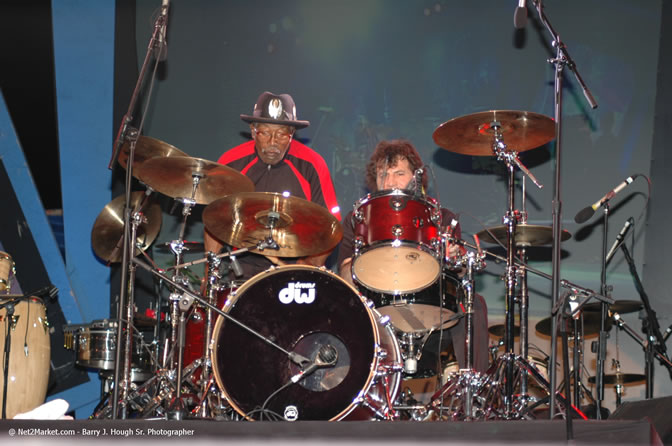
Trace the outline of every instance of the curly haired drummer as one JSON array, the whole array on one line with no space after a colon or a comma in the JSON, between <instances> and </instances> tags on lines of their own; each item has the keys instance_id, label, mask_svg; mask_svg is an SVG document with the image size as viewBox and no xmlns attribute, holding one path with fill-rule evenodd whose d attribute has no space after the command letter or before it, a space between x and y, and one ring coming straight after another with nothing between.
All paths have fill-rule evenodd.
<instances>
[{"instance_id":1,"label":"curly haired drummer","mask_svg":"<svg viewBox=\"0 0 672 446\"><path fill-rule=\"evenodd\" d=\"M435 265L435 259L429 243L419 243L403 252L403 244L396 240L386 246L380 243L367 247L367 243L376 238L365 232L374 232L376 227L383 226L386 235L390 230L402 232L407 228L430 231L438 213L443 226L434 230L444 232L447 226L458 217L446 208L434 208L435 200L425 197L427 174L421 169L424 165L418 152L410 142L405 140L384 140L377 145L366 167L366 185L372 193L359 203L357 219L353 219L353 212L349 213L342 222L344 234L339 248L338 263L340 276L361 290L365 296L377 295L376 307L386 304L384 284L388 282L396 295L407 292L411 295L438 293L443 288L425 284L436 277L436 281L443 280L440 266ZM418 366L419 372L434 368L437 363L437 352L442 355L452 349L461 369L466 363L465 350L466 327L462 317L458 322L439 336L439 331L430 337L423 350ZM474 368L478 371L485 371L488 366L487 306L482 296L475 294L474 311ZM424 321L432 321L441 310L426 304L426 300L417 300L422 304L393 310L401 320L397 322L392 317L392 323L404 330L422 329ZM401 257L408 261L409 255L413 258L391 274L382 267L376 268L370 265L384 265L392 262L391 257ZM451 257L461 255L461 248L456 245L449 245L446 250L446 256ZM406 210L412 225L394 224ZM460 226L458 222L450 230L455 238L461 238ZM423 234L413 234L406 238L418 241L423 239ZM412 205L420 201L420 211L411 210ZM392 285L398 275L400 279L399 287ZM430 271L437 271L428 275L426 280L422 275ZM367 255L376 261L366 263ZM384 207L374 205L379 201L383 201ZM358 267L357 260L364 266ZM353 275L353 261L356 269Z\"/></svg>"}]
</instances>

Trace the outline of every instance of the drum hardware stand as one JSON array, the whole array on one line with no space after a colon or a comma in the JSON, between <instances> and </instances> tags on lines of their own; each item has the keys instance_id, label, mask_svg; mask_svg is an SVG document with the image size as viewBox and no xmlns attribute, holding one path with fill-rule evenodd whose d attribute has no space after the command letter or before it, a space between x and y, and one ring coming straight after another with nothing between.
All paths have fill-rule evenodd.
<instances>
[{"instance_id":1,"label":"drum hardware stand","mask_svg":"<svg viewBox=\"0 0 672 446\"><path fill-rule=\"evenodd\" d=\"M518 157L518 153L514 151L507 151L507 147L502 138L501 129L501 124L494 120L490 125L493 131L493 151L499 161L504 161L506 165L508 174L508 208L502 223L507 226L507 255L505 281L506 279L505 326L505 353L504 358L510 358L514 351L514 327L515 323L514 314L517 269L514 257L515 249L515 240L516 226L521 219L521 213L515 210L514 202L515 194L515 175L514 166L516 166L534 182L539 188L543 187L534 176L521 162ZM509 359L505 359L506 365L504 402L506 409L506 417L512 416L513 407L513 394L514 362ZM527 357L522 359L526 361Z\"/></svg>"},{"instance_id":2,"label":"drum hardware stand","mask_svg":"<svg viewBox=\"0 0 672 446\"><path fill-rule=\"evenodd\" d=\"M123 331L124 322L120 316L117 330L117 339L124 335L124 342L116 345L123 345L123 348L117 348L115 359L115 385L113 389L113 406L116 407L120 402L122 419L126 419L129 387L131 383L132 349L133 343L132 339L134 312L134 301L135 267L131 262L121 273L127 271L128 277L127 281L121 280L128 285L126 293L125 303L122 307L122 299L120 294L119 315L123 314L123 310L126 310L126 328L125 335ZM131 210L127 208L124 212L128 214L130 226L130 234L126 234L128 228L125 224L124 238L128 237L127 241L133 245L129 247L124 244L123 251L128 256L133 257L135 253L137 234L137 228L147 220L141 212L152 190L148 190L144 200L138 204L131 214ZM119 372L122 350L123 350L123 375L119 377ZM116 416L116 408L112 410ZM121 396L118 395L121 390Z\"/></svg>"},{"instance_id":3,"label":"drum hardware stand","mask_svg":"<svg viewBox=\"0 0 672 446\"><path fill-rule=\"evenodd\" d=\"M429 405L439 409L439 417L443 419L444 401L447 395L451 397L450 409L454 408L453 403L456 399L460 401L460 406L452 416L469 421L477 418L482 414L477 412L473 404L475 399L481 400L477 396L481 382L480 374L474 370L474 355L473 344L474 334L473 323L474 271L480 271L485 267L484 256L477 239L478 253L470 252L454 261L454 267L462 266L466 268L466 272L462 280L463 287L466 291L465 298L465 323L466 333L465 342L466 368L462 370L456 380L451 378L431 397ZM483 407L479 404L477 408L483 411Z\"/></svg>"},{"instance_id":4,"label":"drum hardware stand","mask_svg":"<svg viewBox=\"0 0 672 446\"><path fill-rule=\"evenodd\" d=\"M553 307L559 298L560 292L561 234L562 230L561 223L562 206L561 191L562 132L562 86L564 66L569 67L582 90L587 101L592 109L596 109L598 105L579 73L576 64L568 53L566 46L550 23L545 13L542 0L532 0L537 11L541 22L548 30L552 38L551 46L556 49L556 56L552 59L548 59L547 62L555 65L554 77L554 118L556 123L555 130L555 152L554 193L552 214L553 218L552 223L553 241L552 255L551 302ZM555 364L557 356L556 338L557 339L555 319L551 319L551 364ZM555 389L556 383L556 373L555 366L549 368L550 387ZM549 419L554 418L556 392L551 392ZM573 439L571 417L567 417L567 439Z\"/></svg>"},{"instance_id":5,"label":"drum hardware stand","mask_svg":"<svg viewBox=\"0 0 672 446\"><path fill-rule=\"evenodd\" d=\"M207 397L210 389L213 383L212 374L211 347L211 343L213 324L213 314L211 309L207 308L205 314L206 318L205 323L204 347L202 359L201 384L201 400L194 414L199 417L204 418L210 418L210 414ZM210 252L207 254L208 260L208 270L206 287L206 291L208 302L212 305L216 305L216 298L215 293L217 290L216 282L220 279L219 269L221 262L221 258L217 258L214 253Z\"/></svg>"},{"instance_id":6,"label":"drum hardware stand","mask_svg":"<svg viewBox=\"0 0 672 446\"><path fill-rule=\"evenodd\" d=\"M140 73L130 100L129 107L122 120L114 145L113 153L107 168L112 169L119 156L124 141L129 141L129 152L126 169L125 187L124 226L123 236L121 282L117 314L121 317L127 305L127 294L134 285L129 280L129 271L132 267L130 260L134 255L135 238L130 239L131 213L131 190L133 165L135 158L135 146L144 122L144 116L138 129L133 129L129 126L133 120L133 113L149 66L150 58L154 55L155 62L150 84L150 92L161 57L161 53L166 49L165 37L167 24L168 8L165 8L155 21L154 28ZM119 397L119 387L127 387L128 375L124 375L123 386L115 385L113 390L112 405L112 419L116 419L118 415ZM121 355L121 349L117 348L114 377L115 383L120 383ZM117 345L121 345L124 323L120 320L117 332ZM122 405L121 419L126 419L126 407Z\"/></svg>"}]
</instances>

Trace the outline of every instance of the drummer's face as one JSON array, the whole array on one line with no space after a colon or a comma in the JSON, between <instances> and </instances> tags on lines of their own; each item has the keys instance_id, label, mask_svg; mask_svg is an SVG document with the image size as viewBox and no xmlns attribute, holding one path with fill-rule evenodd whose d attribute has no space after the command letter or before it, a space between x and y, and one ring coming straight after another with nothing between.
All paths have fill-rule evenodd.
<instances>
[{"instance_id":1,"label":"drummer's face","mask_svg":"<svg viewBox=\"0 0 672 446\"><path fill-rule=\"evenodd\" d=\"M258 155L264 163L274 165L282 160L289 147L294 131L294 127L274 124L257 123L250 126L252 135L256 146Z\"/></svg>"},{"instance_id":2,"label":"drummer's face","mask_svg":"<svg viewBox=\"0 0 672 446\"><path fill-rule=\"evenodd\" d=\"M410 167L408 159L402 158L397 161L395 165L391 166L385 166L385 164L378 164L376 171L376 182L378 190L393 189L406 189L413 178L413 172Z\"/></svg>"}]
</instances>

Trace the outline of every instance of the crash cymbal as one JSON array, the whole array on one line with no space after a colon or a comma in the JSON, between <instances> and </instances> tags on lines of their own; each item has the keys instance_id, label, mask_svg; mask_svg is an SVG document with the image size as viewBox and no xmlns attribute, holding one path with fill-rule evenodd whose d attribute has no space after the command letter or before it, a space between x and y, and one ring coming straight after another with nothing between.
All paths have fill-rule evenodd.
<instances>
[{"instance_id":1,"label":"crash cymbal","mask_svg":"<svg viewBox=\"0 0 672 446\"><path fill-rule=\"evenodd\" d=\"M552 227L546 226L523 224L517 224L514 244L517 246L541 246L549 244L553 241ZM502 225L500 226L491 227L486 230L480 231L477 235L481 241L489 243L497 243L498 240L505 245L507 241L507 236L508 230L507 226ZM566 230L562 230L562 234L561 241L565 241L571 238L571 234Z\"/></svg>"},{"instance_id":2,"label":"crash cymbal","mask_svg":"<svg viewBox=\"0 0 672 446\"><path fill-rule=\"evenodd\" d=\"M239 172L227 166L203 159L179 156L151 158L139 165L136 171L139 179L158 192L173 198L190 198L192 194L194 175L200 176L200 180L194 198L197 204L208 204L222 197L240 192L250 192L254 190L254 185L251 180Z\"/></svg>"},{"instance_id":3,"label":"crash cymbal","mask_svg":"<svg viewBox=\"0 0 672 446\"><path fill-rule=\"evenodd\" d=\"M497 324L493 325L488 328L488 332L492 335L496 337L503 337L505 332L505 325L503 324ZM519 337L520 335L520 326L516 325L514 325L514 337Z\"/></svg>"},{"instance_id":4,"label":"crash cymbal","mask_svg":"<svg viewBox=\"0 0 672 446\"><path fill-rule=\"evenodd\" d=\"M124 212L125 196L123 195L114 199L105 206L94 222L91 238L93 250L99 258L111 263L121 262L122 258L122 242L124 223ZM161 227L162 215L160 205L153 203L144 209L143 213L147 221L140 224L137 230L135 256L146 250L156 238ZM145 195L142 191L131 193L131 206L135 208Z\"/></svg>"},{"instance_id":5,"label":"crash cymbal","mask_svg":"<svg viewBox=\"0 0 672 446\"><path fill-rule=\"evenodd\" d=\"M336 246L342 238L342 227L338 220L324 207L300 198L273 193L259 192L248 192L228 196L215 201L206 207L203 213L203 221L208 231L223 242L238 248L253 248L269 235L269 216L276 212L278 220L272 232L273 238L279 246L279 250L267 249L262 253L272 256L283 257L299 257L322 253Z\"/></svg>"},{"instance_id":6,"label":"crash cymbal","mask_svg":"<svg viewBox=\"0 0 672 446\"><path fill-rule=\"evenodd\" d=\"M642 382L646 379L645 375L641 374L618 373L612 374L604 375L604 384L612 384L619 385L631 383ZM592 376L588 378L588 382L592 384L596 382L596 376Z\"/></svg>"},{"instance_id":7,"label":"crash cymbal","mask_svg":"<svg viewBox=\"0 0 672 446\"><path fill-rule=\"evenodd\" d=\"M145 136L140 136L137 141L135 147L133 169L135 169L146 160L157 157L188 156L188 155L171 145L157 139ZM130 148L130 144L127 140L121 147L118 159L120 165L125 169L127 165Z\"/></svg>"},{"instance_id":8,"label":"crash cymbal","mask_svg":"<svg viewBox=\"0 0 672 446\"><path fill-rule=\"evenodd\" d=\"M583 336L588 336L599 333L600 327L600 314L592 312L590 313L584 312L583 317L584 321L583 325L584 329ZM551 336L551 318L549 317L538 322L535 327L537 332L544 335ZM573 320L567 320L567 331L570 338L573 334ZM612 325L612 321L609 317L605 322L605 329L609 331ZM559 332L559 327L558 328L558 334Z\"/></svg>"},{"instance_id":9,"label":"crash cymbal","mask_svg":"<svg viewBox=\"0 0 672 446\"><path fill-rule=\"evenodd\" d=\"M493 125L498 122L502 139L507 146L507 151L521 152L542 146L555 138L555 123L553 119L544 115L524 111L502 110L491 110L467 115L450 120L440 125L433 133L433 139L438 146L453 152L467 155L480 156L495 156L493 149L494 130Z\"/></svg>"},{"instance_id":10,"label":"crash cymbal","mask_svg":"<svg viewBox=\"0 0 672 446\"><path fill-rule=\"evenodd\" d=\"M642 307L642 303L638 301L630 300L621 300L616 302L613 304L607 306L611 311L616 312L622 314L634 312L639 311ZM584 304L583 311L596 312L601 311L601 302L593 302L585 305Z\"/></svg>"}]
</instances>

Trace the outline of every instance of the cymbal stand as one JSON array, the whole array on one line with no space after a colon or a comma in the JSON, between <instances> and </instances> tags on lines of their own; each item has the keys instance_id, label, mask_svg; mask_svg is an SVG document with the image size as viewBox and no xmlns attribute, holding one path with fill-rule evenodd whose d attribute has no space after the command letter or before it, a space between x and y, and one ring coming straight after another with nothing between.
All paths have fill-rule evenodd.
<instances>
[{"instance_id":1,"label":"cymbal stand","mask_svg":"<svg viewBox=\"0 0 672 446\"><path fill-rule=\"evenodd\" d=\"M507 256L505 280L506 284L505 318L505 349L506 367L504 396L505 418L513 416L513 398L514 362L509 359L514 354L514 327L515 323L514 312L517 269L514 257L515 251L515 229L521 218L520 212L514 209L515 195L515 166L522 170L539 188L543 187L525 166L520 161L516 151L507 151L507 147L503 140L501 132L501 123L494 121L489 125L493 130L493 150L499 161L504 161L506 165L508 174L508 208L502 223L507 226Z\"/></svg>"},{"instance_id":2,"label":"cymbal stand","mask_svg":"<svg viewBox=\"0 0 672 446\"><path fill-rule=\"evenodd\" d=\"M192 301L186 301L181 294L172 291L170 295L171 313L171 342L174 347L172 351L172 368L175 372L175 395L170 404L168 416L174 419L182 419L184 415L181 395L183 376L183 360L186 324L186 313L190 309ZM171 242L171 247L176 259L175 264L183 263L184 241L187 220L191 213L191 209L196 205L195 196L203 175L199 173L192 173L192 188L191 197L175 199L183 203L181 226L178 239ZM191 288L188 278L177 268L172 277L173 281L179 283L187 288Z\"/></svg>"},{"instance_id":3,"label":"cymbal stand","mask_svg":"<svg viewBox=\"0 0 672 446\"><path fill-rule=\"evenodd\" d=\"M205 326L204 347L201 368L201 400L194 414L199 417L204 418L210 417L210 412L207 397L213 382L212 378L211 343L213 324L213 314L211 308L206 308L205 313ZM219 269L221 261L212 251L207 254L208 260L208 269L206 287L206 294L208 302L212 305L216 305L216 301L217 283L220 278Z\"/></svg>"},{"instance_id":4,"label":"cymbal stand","mask_svg":"<svg viewBox=\"0 0 672 446\"><path fill-rule=\"evenodd\" d=\"M116 342L122 348L117 348L115 360L115 368L113 398L113 418L117 413L117 406L121 407L121 416L124 420L127 416L129 396L129 388L131 384L131 377L133 342L133 324L135 303L134 299L136 267L130 262L123 271L127 271L127 281L121 281L127 284L126 298L122 300L120 296L118 332L117 330L117 340L121 340L123 335L123 342ZM148 189L143 199L137 203L135 210L125 209L125 213L129 215L130 229L128 240L133 245L129 247L123 246L124 251L130 250L129 257L134 257L137 241L137 232L139 225L148 222L142 211L147 204L152 191ZM125 309L126 313L125 320L122 316ZM133 141L132 146L136 145Z\"/></svg>"}]
</instances>

